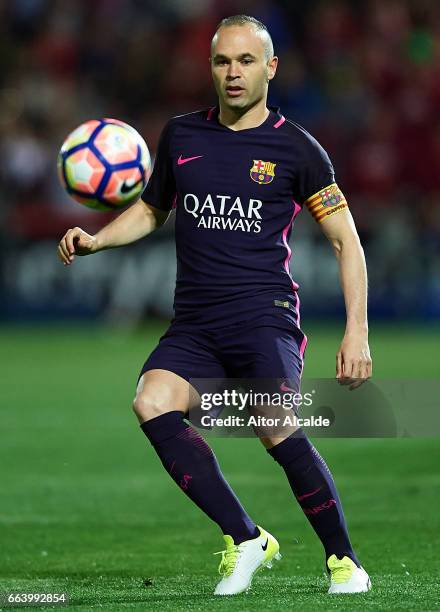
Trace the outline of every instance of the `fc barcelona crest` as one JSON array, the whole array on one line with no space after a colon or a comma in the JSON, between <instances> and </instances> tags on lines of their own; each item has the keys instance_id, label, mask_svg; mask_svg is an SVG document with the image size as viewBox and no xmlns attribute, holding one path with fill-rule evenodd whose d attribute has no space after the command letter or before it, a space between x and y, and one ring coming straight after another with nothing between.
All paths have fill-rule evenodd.
<instances>
[{"instance_id":1,"label":"fc barcelona crest","mask_svg":"<svg viewBox=\"0 0 440 612\"><path fill-rule=\"evenodd\" d=\"M342 195L337 185L335 183L319 193L321 200L322 206L327 207L336 206L342 199Z\"/></svg>"},{"instance_id":2,"label":"fc barcelona crest","mask_svg":"<svg viewBox=\"0 0 440 612\"><path fill-rule=\"evenodd\" d=\"M273 181L275 175L274 171L276 164L271 162L259 160L253 160L253 165L250 170L250 175L251 179L259 184L267 184Z\"/></svg>"}]
</instances>

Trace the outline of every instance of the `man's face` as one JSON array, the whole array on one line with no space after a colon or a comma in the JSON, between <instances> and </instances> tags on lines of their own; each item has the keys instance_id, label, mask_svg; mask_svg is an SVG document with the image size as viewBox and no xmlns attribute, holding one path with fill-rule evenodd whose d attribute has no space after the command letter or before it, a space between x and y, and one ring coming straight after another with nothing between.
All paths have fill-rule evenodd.
<instances>
[{"instance_id":1,"label":"man's face","mask_svg":"<svg viewBox=\"0 0 440 612\"><path fill-rule=\"evenodd\" d=\"M267 97L268 81L274 77L278 59L274 57L268 60L265 53L264 39L252 24L242 26L231 26L220 28L214 41L212 49L211 67L214 84L221 103L233 110L246 110Z\"/></svg>"}]
</instances>

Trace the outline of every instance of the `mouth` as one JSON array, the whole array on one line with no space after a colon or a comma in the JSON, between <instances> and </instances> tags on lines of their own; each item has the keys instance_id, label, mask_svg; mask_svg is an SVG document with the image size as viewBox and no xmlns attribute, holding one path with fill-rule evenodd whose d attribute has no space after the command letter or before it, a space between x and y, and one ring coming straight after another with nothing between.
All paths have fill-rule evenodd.
<instances>
[{"instance_id":1,"label":"mouth","mask_svg":"<svg viewBox=\"0 0 440 612\"><path fill-rule=\"evenodd\" d=\"M226 94L231 97L237 97L241 95L245 91L242 87L234 85L229 85L225 87L226 93Z\"/></svg>"}]
</instances>

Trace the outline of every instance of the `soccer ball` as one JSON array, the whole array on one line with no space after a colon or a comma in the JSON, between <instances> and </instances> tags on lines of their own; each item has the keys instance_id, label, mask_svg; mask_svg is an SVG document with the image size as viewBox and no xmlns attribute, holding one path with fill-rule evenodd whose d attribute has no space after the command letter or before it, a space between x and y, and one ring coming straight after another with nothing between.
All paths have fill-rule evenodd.
<instances>
[{"instance_id":1,"label":"soccer ball","mask_svg":"<svg viewBox=\"0 0 440 612\"><path fill-rule=\"evenodd\" d=\"M63 186L71 197L85 206L98 210L111 210L118 209L137 200L142 192L149 178L151 166L150 154L146 143L137 131L129 125L119 120L106 118L107 119L91 120L84 123L68 135L61 148L58 157L58 173Z\"/></svg>"}]
</instances>

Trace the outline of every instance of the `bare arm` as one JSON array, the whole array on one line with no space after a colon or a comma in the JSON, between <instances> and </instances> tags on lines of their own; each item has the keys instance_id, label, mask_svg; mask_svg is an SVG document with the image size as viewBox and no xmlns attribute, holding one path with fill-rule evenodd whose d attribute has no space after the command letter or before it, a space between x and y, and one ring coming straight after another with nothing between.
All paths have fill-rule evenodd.
<instances>
[{"instance_id":1,"label":"bare arm","mask_svg":"<svg viewBox=\"0 0 440 612\"><path fill-rule=\"evenodd\" d=\"M364 254L350 210L346 209L326 219L320 224L324 233L332 244L339 266L341 284L344 296L347 317L344 337L336 357L336 376L342 384L350 384L350 389L354 389L372 375L372 365L368 342L367 295L367 272Z\"/></svg>"},{"instance_id":2,"label":"bare arm","mask_svg":"<svg viewBox=\"0 0 440 612\"><path fill-rule=\"evenodd\" d=\"M119 247L132 243L146 236L165 223L169 215L169 212L162 211L147 204L139 200L96 234L97 250Z\"/></svg>"},{"instance_id":3,"label":"bare arm","mask_svg":"<svg viewBox=\"0 0 440 612\"><path fill-rule=\"evenodd\" d=\"M162 211L139 200L93 236L78 227L68 230L61 240L58 247L58 256L65 265L70 265L73 261L75 255L82 256L90 254L106 249L123 246L139 240L163 225L169 216L169 212Z\"/></svg>"}]
</instances>

